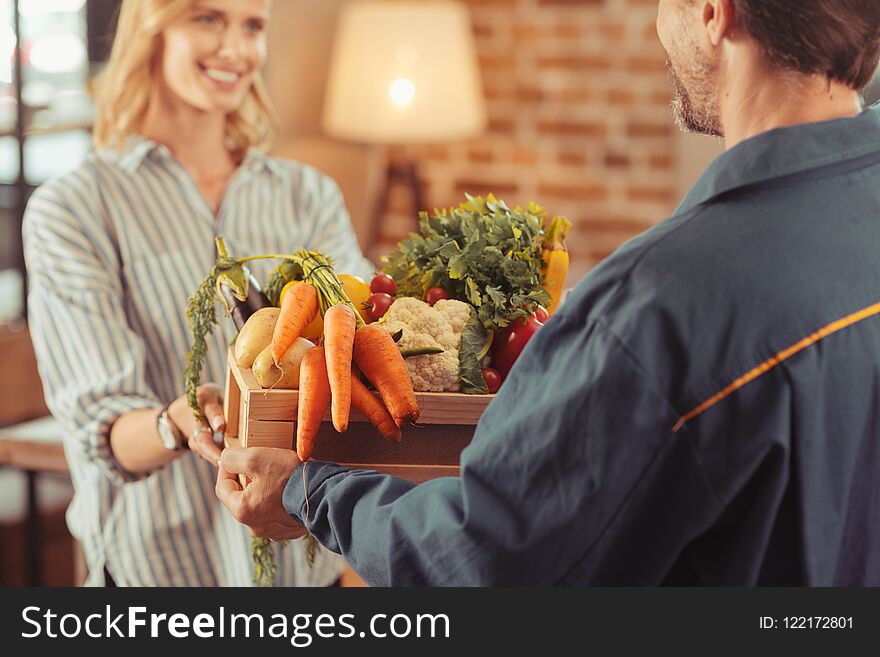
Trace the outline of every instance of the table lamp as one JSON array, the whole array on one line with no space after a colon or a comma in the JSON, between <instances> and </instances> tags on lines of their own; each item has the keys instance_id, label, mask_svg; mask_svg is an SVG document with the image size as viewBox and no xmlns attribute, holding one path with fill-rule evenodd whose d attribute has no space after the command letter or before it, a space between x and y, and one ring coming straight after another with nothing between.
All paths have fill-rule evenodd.
<instances>
[{"instance_id":1,"label":"table lamp","mask_svg":"<svg viewBox=\"0 0 880 657\"><path fill-rule=\"evenodd\" d=\"M323 128L331 137L373 145L408 145L455 141L478 135L485 127L486 113L468 10L461 2L449 0L349 0L341 9L337 26L322 117ZM385 182L370 227L370 250L378 243L381 218L391 183L396 180L404 182L410 190L416 211L424 209L416 161L387 163Z\"/></svg>"}]
</instances>

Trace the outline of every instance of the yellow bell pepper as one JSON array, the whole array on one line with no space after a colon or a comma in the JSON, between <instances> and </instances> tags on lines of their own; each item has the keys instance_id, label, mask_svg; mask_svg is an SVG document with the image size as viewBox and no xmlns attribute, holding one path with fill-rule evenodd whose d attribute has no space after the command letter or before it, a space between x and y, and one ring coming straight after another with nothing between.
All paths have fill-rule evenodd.
<instances>
[{"instance_id":1,"label":"yellow bell pepper","mask_svg":"<svg viewBox=\"0 0 880 657\"><path fill-rule=\"evenodd\" d=\"M569 256L564 241L572 225L570 221L564 217L554 216L545 232L545 236L542 248L542 257L544 265L542 269L543 286L547 289L551 297L550 305L547 310L550 315L558 308L564 289L569 267Z\"/></svg>"}]
</instances>

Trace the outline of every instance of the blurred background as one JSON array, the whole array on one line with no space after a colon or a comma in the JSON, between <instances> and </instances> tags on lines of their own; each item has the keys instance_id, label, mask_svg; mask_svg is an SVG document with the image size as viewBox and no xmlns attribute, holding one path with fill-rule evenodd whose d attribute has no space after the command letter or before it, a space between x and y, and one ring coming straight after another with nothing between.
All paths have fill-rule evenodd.
<instances>
[{"instance_id":1,"label":"blurred background","mask_svg":"<svg viewBox=\"0 0 880 657\"><path fill-rule=\"evenodd\" d=\"M415 227L415 211L458 204L465 194L493 193L511 205L537 201L551 214L565 214L574 224L567 241L571 257L569 288L626 240L667 217L706 166L722 149L718 140L681 134L672 123L665 57L655 33L656 0L477 0L407 3L422 6L403 13L397 1L275 0L266 77L283 127L274 153L315 165L338 181L346 198L361 246L375 262ZM0 585L74 585L84 577L76 546L66 531L63 515L71 494L58 430L47 415L26 326L26 284L21 251L21 214L31 191L43 182L75 167L88 152L93 109L87 88L110 48L117 2L105 0L0 0L0 364ZM880 97L876 84L868 92L869 102Z\"/></svg>"}]
</instances>

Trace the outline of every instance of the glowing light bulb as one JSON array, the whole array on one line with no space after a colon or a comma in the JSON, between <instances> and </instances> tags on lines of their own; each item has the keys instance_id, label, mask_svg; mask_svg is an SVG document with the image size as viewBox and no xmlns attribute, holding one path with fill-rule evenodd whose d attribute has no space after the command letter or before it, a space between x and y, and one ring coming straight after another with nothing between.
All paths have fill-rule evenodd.
<instances>
[{"instance_id":1,"label":"glowing light bulb","mask_svg":"<svg viewBox=\"0 0 880 657\"><path fill-rule=\"evenodd\" d=\"M389 96L394 104L403 107L411 104L415 95L415 86L409 79L397 79L389 86Z\"/></svg>"}]
</instances>

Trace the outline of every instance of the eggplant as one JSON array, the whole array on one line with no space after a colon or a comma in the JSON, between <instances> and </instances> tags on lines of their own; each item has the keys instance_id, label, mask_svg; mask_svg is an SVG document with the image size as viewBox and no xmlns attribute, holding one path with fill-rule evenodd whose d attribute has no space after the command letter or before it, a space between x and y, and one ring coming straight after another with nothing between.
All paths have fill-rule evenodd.
<instances>
[{"instance_id":1,"label":"eggplant","mask_svg":"<svg viewBox=\"0 0 880 657\"><path fill-rule=\"evenodd\" d=\"M221 284L220 289L226 303L227 307L231 309L231 317L237 330L241 329L249 317L259 309L271 306L259 283L246 266L242 265L242 269L248 282L248 289L247 298L243 301L239 300L228 285Z\"/></svg>"},{"instance_id":2,"label":"eggplant","mask_svg":"<svg viewBox=\"0 0 880 657\"><path fill-rule=\"evenodd\" d=\"M232 280L237 288L241 289L246 281L248 291L245 299L241 300L233 291L233 287L223 282L227 274L223 274L218 284L218 289L223 299L223 304L229 311L236 329L241 330L248 318L258 310L272 305L259 284L245 264L233 266L229 271L226 280ZM225 258L230 256L223 240L220 236L215 236L215 252L218 258ZM243 277L232 273L238 268Z\"/></svg>"}]
</instances>

